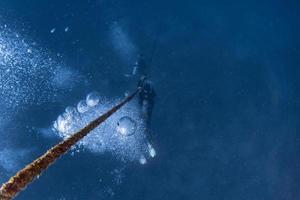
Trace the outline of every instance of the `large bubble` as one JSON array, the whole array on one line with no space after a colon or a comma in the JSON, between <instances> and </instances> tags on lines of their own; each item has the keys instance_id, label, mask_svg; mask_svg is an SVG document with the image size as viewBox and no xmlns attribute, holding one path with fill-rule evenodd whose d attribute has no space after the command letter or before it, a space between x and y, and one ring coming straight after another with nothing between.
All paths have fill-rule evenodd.
<instances>
[{"instance_id":1,"label":"large bubble","mask_svg":"<svg viewBox=\"0 0 300 200\"><path fill-rule=\"evenodd\" d=\"M136 130L136 122L134 120L127 116L125 116L121 118L120 119L117 123L116 129L118 132L119 133L123 136L129 136L134 134Z\"/></svg>"},{"instance_id":2,"label":"large bubble","mask_svg":"<svg viewBox=\"0 0 300 200\"><path fill-rule=\"evenodd\" d=\"M97 92L93 92L89 94L88 93L86 100L86 104L91 107L92 107L96 106L99 102L99 94Z\"/></svg>"}]
</instances>

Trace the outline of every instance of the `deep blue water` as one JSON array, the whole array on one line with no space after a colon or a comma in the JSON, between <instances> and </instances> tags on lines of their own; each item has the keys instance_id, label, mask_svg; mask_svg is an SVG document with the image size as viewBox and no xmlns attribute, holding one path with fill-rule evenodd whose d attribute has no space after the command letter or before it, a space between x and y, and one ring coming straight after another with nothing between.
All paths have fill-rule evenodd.
<instances>
[{"instance_id":1,"label":"deep blue water","mask_svg":"<svg viewBox=\"0 0 300 200\"><path fill-rule=\"evenodd\" d=\"M296 1L226 1L182 1L95 0L82 1L78 0L1 0L0 5L0 21L31 40L36 42L50 55L76 73L71 87L58 87L58 98L50 98L52 90L40 102L34 102L41 93L32 91L31 103L18 104L17 108L4 102L0 102L4 111L1 118L6 118L8 112L13 114L0 129L0 181L4 182L19 169L58 142L59 138L42 135L40 129L47 129L66 106L76 103L90 91L97 90L109 98L122 96L125 91L134 89L135 81L126 78L124 74L130 72L137 54L142 51L150 61L153 57L149 71L157 93L152 124L154 135L154 144L158 156L144 165L136 163L122 163L109 154L95 154L86 150L73 156L69 154L63 157L36 181L16 198L22 200L45 199L49 200L106 199L156 200L160 199L251 200L293 200L300 199L300 163L299 159L300 147L300 36L300 3ZM14 149L27 149L28 153L14 156ZM8 170L6 160L17 159L16 163L12 161ZM4 153L6 148L13 149L8 153ZM2 86L7 83L1 80ZM54 34L50 31L55 28Z\"/></svg>"}]
</instances>

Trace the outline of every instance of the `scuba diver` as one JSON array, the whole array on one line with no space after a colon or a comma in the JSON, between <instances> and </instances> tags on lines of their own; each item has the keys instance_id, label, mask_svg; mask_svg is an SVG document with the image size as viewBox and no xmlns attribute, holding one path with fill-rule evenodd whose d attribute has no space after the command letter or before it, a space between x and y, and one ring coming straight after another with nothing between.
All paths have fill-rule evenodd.
<instances>
[{"instance_id":1,"label":"scuba diver","mask_svg":"<svg viewBox=\"0 0 300 200\"><path fill-rule=\"evenodd\" d=\"M145 61L145 58L143 54L140 54L136 63L135 68L136 66L135 71L137 71L137 75L141 78L139 78L138 87L142 88L141 89L141 91L139 95L139 103L143 110L144 117L150 120L151 119L152 111L154 105L154 101L156 94L154 90L152 82L148 80L148 76L146 72L148 67L148 66Z\"/></svg>"},{"instance_id":2,"label":"scuba diver","mask_svg":"<svg viewBox=\"0 0 300 200\"><path fill-rule=\"evenodd\" d=\"M145 120L147 130L148 128L150 129L152 113L154 105L154 101L156 94L151 81L149 81L146 72L147 66L145 61L145 57L141 54L138 56L138 60L135 65L133 73L135 76L135 74L140 77L138 83L138 87L142 89L141 90L139 94L138 102L140 107L141 107L141 112L142 116Z\"/></svg>"},{"instance_id":3,"label":"scuba diver","mask_svg":"<svg viewBox=\"0 0 300 200\"><path fill-rule=\"evenodd\" d=\"M150 142L152 139L151 122L153 107L154 109L154 102L156 95L152 82L148 80L148 76L146 72L148 67L145 61L145 59L144 55L140 54L136 63L135 64L133 71L133 75L139 76L138 87L142 89L141 90L138 97L138 103L140 107L141 113L141 115L145 122L145 126L146 136ZM150 143L147 143L148 147L150 156L154 157L156 153Z\"/></svg>"},{"instance_id":4,"label":"scuba diver","mask_svg":"<svg viewBox=\"0 0 300 200\"><path fill-rule=\"evenodd\" d=\"M146 122L146 126L150 128L151 122L152 113L154 105L154 101L156 94L153 87L151 82L149 80L148 81L146 76L141 76L141 77L138 83L138 87L142 88L139 94L139 99L138 101L141 108L141 111L142 115Z\"/></svg>"}]
</instances>

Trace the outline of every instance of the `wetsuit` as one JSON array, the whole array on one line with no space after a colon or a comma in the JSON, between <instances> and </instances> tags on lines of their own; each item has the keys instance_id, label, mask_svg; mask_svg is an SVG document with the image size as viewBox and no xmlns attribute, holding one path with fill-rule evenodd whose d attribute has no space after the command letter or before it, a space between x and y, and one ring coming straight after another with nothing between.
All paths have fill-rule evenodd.
<instances>
[{"instance_id":1,"label":"wetsuit","mask_svg":"<svg viewBox=\"0 0 300 200\"><path fill-rule=\"evenodd\" d=\"M153 85L147 78L147 74L146 72L148 67L147 66L143 55L139 55L138 61L136 62L137 68L137 75L141 77L140 78L137 86L141 88L141 92L139 93L139 97L138 102L141 108L141 114L145 121L146 125L146 129L149 134L150 134L151 126L151 121L152 113L154 106L154 102L156 95Z\"/></svg>"},{"instance_id":2,"label":"wetsuit","mask_svg":"<svg viewBox=\"0 0 300 200\"><path fill-rule=\"evenodd\" d=\"M141 88L141 92L139 94L139 101L138 99L139 104L141 107L141 111L142 115L146 122L146 125L149 129L150 128L151 122L152 113L154 105L154 102L156 94L153 87L151 82L149 81L144 77L142 77L139 82L137 86Z\"/></svg>"}]
</instances>

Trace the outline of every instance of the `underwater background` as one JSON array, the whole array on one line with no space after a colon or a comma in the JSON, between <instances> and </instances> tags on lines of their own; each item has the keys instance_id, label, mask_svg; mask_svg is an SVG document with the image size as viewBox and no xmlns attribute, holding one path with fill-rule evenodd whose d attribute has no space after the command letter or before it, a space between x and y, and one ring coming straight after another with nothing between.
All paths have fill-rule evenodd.
<instances>
[{"instance_id":1,"label":"underwater background","mask_svg":"<svg viewBox=\"0 0 300 200\"><path fill-rule=\"evenodd\" d=\"M122 162L111 153L99 153L80 148L64 156L16 198L20 200L57 200L134 199L156 200L160 199L251 200L291 200L300 199L300 163L299 159L300 143L300 2L296 0L245 1L159 0L145 1L125 0L0 0L0 179L2 183L62 139L53 132L53 123L68 105L74 105L92 91L97 91L108 99L122 98L125 92L134 91L137 81L127 76L132 70L138 54L144 54L149 65L148 73L157 93L152 121L153 143L157 155L144 165L134 162Z\"/></svg>"}]
</instances>

